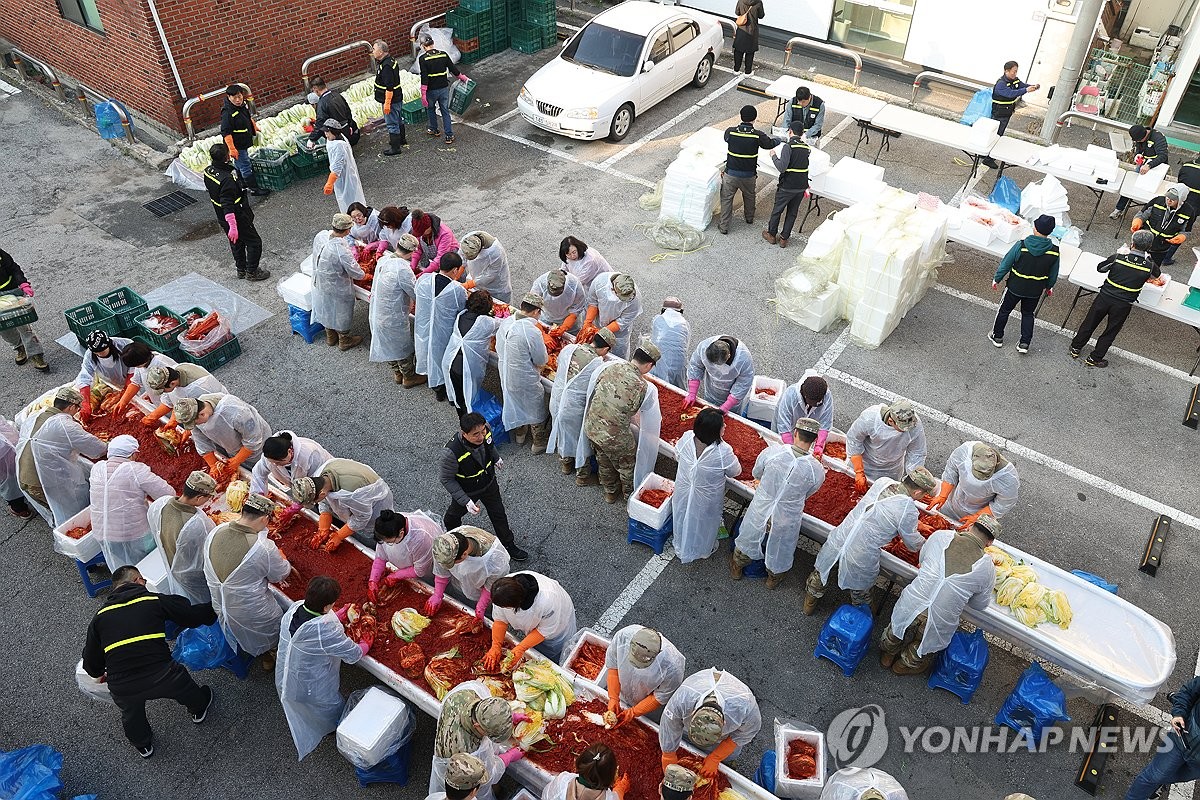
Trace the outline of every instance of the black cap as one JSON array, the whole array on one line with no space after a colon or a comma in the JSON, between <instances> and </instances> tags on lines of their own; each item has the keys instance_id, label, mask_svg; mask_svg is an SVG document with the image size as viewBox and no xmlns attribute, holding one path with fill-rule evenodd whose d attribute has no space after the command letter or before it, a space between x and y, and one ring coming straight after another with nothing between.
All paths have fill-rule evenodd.
<instances>
[{"instance_id":1,"label":"black cap","mask_svg":"<svg viewBox=\"0 0 1200 800\"><path fill-rule=\"evenodd\" d=\"M740 111L740 118L742 122L752 122L756 120L757 116L757 110L755 106L751 105L744 105Z\"/></svg>"},{"instance_id":2,"label":"black cap","mask_svg":"<svg viewBox=\"0 0 1200 800\"><path fill-rule=\"evenodd\" d=\"M1145 139L1147 135L1147 130L1144 126L1137 124L1130 126L1128 131L1130 136L1135 142L1139 142Z\"/></svg>"}]
</instances>

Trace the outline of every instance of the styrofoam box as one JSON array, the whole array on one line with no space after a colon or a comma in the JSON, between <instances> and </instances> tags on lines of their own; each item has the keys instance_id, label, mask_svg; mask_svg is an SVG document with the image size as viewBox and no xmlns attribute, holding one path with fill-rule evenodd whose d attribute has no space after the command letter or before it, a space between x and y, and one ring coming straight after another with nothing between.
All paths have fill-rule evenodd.
<instances>
[{"instance_id":1,"label":"styrofoam box","mask_svg":"<svg viewBox=\"0 0 1200 800\"><path fill-rule=\"evenodd\" d=\"M277 293L287 304L312 312L312 296L313 282L310 276L297 272L277 282Z\"/></svg>"},{"instance_id":2,"label":"styrofoam box","mask_svg":"<svg viewBox=\"0 0 1200 800\"><path fill-rule=\"evenodd\" d=\"M1196 254L1198 261L1192 272L1188 282L1189 287L1196 288L1200 288L1200 248L1193 248L1193 252Z\"/></svg>"},{"instance_id":3,"label":"styrofoam box","mask_svg":"<svg viewBox=\"0 0 1200 800\"><path fill-rule=\"evenodd\" d=\"M311 252L301 263L299 270L304 275L312 276L313 272L313 262Z\"/></svg>"},{"instance_id":4,"label":"styrofoam box","mask_svg":"<svg viewBox=\"0 0 1200 800\"><path fill-rule=\"evenodd\" d=\"M646 489L654 490L659 489L674 492L674 481L651 472L635 490L628 500L628 517L659 531L671 516L671 499L667 499L660 508L655 508L637 499L641 492Z\"/></svg>"},{"instance_id":5,"label":"styrofoam box","mask_svg":"<svg viewBox=\"0 0 1200 800\"><path fill-rule=\"evenodd\" d=\"M830 283L828 288L797 313L789 316L805 328L818 333L827 329L841 318L841 289L838 284Z\"/></svg>"},{"instance_id":6,"label":"styrofoam box","mask_svg":"<svg viewBox=\"0 0 1200 800\"><path fill-rule=\"evenodd\" d=\"M747 405L747 414L750 418L758 420L774 420L777 407L786 386L784 381L766 376L755 375L750 396ZM775 395L764 398L758 398L757 392L765 387L775 390Z\"/></svg>"},{"instance_id":7,"label":"styrofoam box","mask_svg":"<svg viewBox=\"0 0 1200 800\"><path fill-rule=\"evenodd\" d=\"M990 226L965 218L955 233L955 238L962 242L978 245L984 247L988 246L995 236L995 226Z\"/></svg>"},{"instance_id":8,"label":"styrofoam box","mask_svg":"<svg viewBox=\"0 0 1200 800\"><path fill-rule=\"evenodd\" d=\"M1160 302L1171 282L1171 276L1165 272L1160 275L1164 282L1162 286L1158 286L1148 282L1143 286L1138 298L1138 302L1143 305L1150 306L1157 306Z\"/></svg>"},{"instance_id":9,"label":"styrofoam box","mask_svg":"<svg viewBox=\"0 0 1200 800\"><path fill-rule=\"evenodd\" d=\"M831 172L850 178L866 181L883 181L884 173L884 167L869 163L850 157L843 157L834 165Z\"/></svg>"},{"instance_id":10,"label":"styrofoam box","mask_svg":"<svg viewBox=\"0 0 1200 800\"><path fill-rule=\"evenodd\" d=\"M1008 220L1001 218L996 223L994 227L995 239L1008 245L1021 240L1030 234L1031 228L1028 224L1022 220L1017 224L1012 224Z\"/></svg>"},{"instance_id":11,"label":"styrofoam box","mask_svg":"<svg viewBox=\"0 0 1200 800\"><path fill-rule=\"evenodd\" d=\"M336 735L338 749L346 758L357 765L362 764L367 767L377 764L389 755L386 750L407 723L411 712L403 701L377 687L371 687L354 708L338 725Z\"/></svg>"},{"instance_id":12,"label":"styrofoam box","mask_svg":"<svg viewBox=\"0 0 1200 800\"><path fill-rule=\"evenodd\" d=\"M139 572L145 580L147 588L150 592L161 593L167 591L167 577L168 569L162 549L157 547L135 565Z\"/></svg>"},{"instance_id":13,"label":"styrofoam box","mask_svg":"<svg viewBox=\"0 0 1200 800\"><path fill-rule=\"evenodd\" d=\"M886 189L886 184L881 180L865 180L853 175L838 174L835 169L826 174L823 181L824 193L835 199L845 199L852 203L867 202L875 198Z\"/></svg>"},{"instance_id":14,"label":"styrofoam box","mask_svg":"<svg viewBox=\"0 0 1200 800\"><path fill-rule=\"evenodd\" d=\"M579 631L578 637L571 648L564 655L560 665L576 675L578 679L600 686L605 684L605 676L602 670L593 680L577 674L571 668L571 664L585 643L592 643L603 647L607 650L611 644L610 640L603 637L590 628L584 628Z\"/></svg>"},{"instance_id":15,"label":"styrofoam box","mask_svg":"<svg viewBox=\"0 0 1200 800\"><path fill-rule=\"evenodd\" d=\"M809 159L809 173L810 181L815 177L826 173L831 170L832 166L831 158L825 151L813 148L810 152Z\"/></svg>"},{"instance_id":16,"label":"styrofoam box","mask_svg":"<svg viewBox=\"0 0 1200 800\"><path fill-rule=\"evenodd\" d=\"M101 543L91 530L78 540L72 539L66 535L66 531L79 527L87 527L91 522L90 508L85 508L69 519L62 525L53 529L53 544L55 551L81 562L88 562L101 552Z\"/></svg>"},{"instance_id":17,"label":"styrofoam box","mask_svg":"<svg viewBox=\"0 0 1200 800\"><path fill-rule=\"evenodd\" d=\"M779 797L800 800L815 800L819 798L825 784L826 764L824 733L817 731L806 731L797 729L790 726L777 724L776 732L776 777L775 794ZM787 746L796 739L801 739L813 745L816 751L816 771L812 778L805 780L796 780L788 777L787 762Z\"/></svg>"}]
</instances>

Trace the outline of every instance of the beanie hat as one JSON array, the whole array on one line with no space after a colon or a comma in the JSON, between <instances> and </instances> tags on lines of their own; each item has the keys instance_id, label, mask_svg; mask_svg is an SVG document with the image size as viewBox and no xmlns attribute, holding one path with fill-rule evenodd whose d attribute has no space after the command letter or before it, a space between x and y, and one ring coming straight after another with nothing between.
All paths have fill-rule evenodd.
<instances>
[{"instance_id":1,"label":"beanie hat","mask_svg":"<svg viewBox=\"0 0 1200 800\"><path fill-rule=\"evenodd\" d=\"M1052 233L1056 226L1056 220L1053 216L1042 214L1034 222L1034 229L1040 234L1048 236Z\"/></svg>"}]
</instances>

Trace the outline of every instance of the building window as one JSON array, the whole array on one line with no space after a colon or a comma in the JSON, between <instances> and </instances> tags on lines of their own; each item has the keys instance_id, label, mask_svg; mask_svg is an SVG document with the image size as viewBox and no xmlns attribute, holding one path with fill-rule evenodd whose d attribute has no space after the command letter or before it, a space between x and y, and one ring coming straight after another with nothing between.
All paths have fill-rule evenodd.
<instances>
[{"instance_id":1,"label":"building window","mask_svg":"<svg viewBox=\"0 0 1200 800\"><path fill-rule=\"evenodd\" d=\"M58 0L61 13L64 18L98 32L104 32L95 0Z\"/></svg>"}]
</instances>

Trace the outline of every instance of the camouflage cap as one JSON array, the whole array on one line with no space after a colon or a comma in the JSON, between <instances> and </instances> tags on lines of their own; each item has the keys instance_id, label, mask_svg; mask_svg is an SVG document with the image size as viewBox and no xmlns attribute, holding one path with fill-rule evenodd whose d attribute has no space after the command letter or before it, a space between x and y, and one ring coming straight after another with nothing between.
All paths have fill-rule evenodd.
<instances>
[{"instance_id":1,"label":"camouflage cap","mask_svg":"<svg viewBox=\"0 0 1200 800\"><path fill-rule=\"evenodd\" d=\"M547 272L547 287L552 292L560 292L565 288L566 280L566 273L559 269L555 269Z\"/></svg>"},{"instance_id":2,"label":"camouflage cap","mask_svg":"<svg viewBox=\"0 0 1200 800\"><path fill-rule=\"evenodd\" d=\"M988 532L993 538L997 538L1001 532L1001 524L995 517L989 514L981 514L975 521L974 525L978 526Z\"/></svg>"},{"instance_id":3,"label":"camouflage cap","mask_svg":"<svg viewBox=\"0 0 1200 800\"><path fill-rule=\"evenodd\" d=\"M465 237L460 243L460 249L464 258L468 260L473 260L478 256L482 249L482 239L478 233L471 233Z\"/></svg>"},{"instance_id":4,"label":"camouflage cap","mask_svg":"<svg viewBox=\"0 0 1200 800\"><path fill-rule=\"evenodd\" d=\"M616 339L611 330L606 327L602 327L597 330L592 342L594 347L605 346L611 349L615 345Z\"/></svg>"},{"instance_id":5,"label":"camouflage cap","mask_svg":"<svg viewBox=\"0 0 1200 800\"><path fill-rule=\"evenodd\" d=\"M478 723L489 738L498 743L505 743L512 737L513 729L512 712L507 701L499 697L490 697L481 700L473 706L471 716L473 721Z\"/></svg>"},{"instance_id":6,"label":"camouflage cap","mask_svg":"<svg viewBox=\"0 0 1200 800\"><path fill-rule=\"evenodd\" d=\"M929 470L924 467L916 467L908 472L905 477L908 482L914 486L926 492L930 492L939 487L939 481Z\"/></svg>"},{"instance_id":7,"label":"camouflage cap","mask_svg":"<svg viewBox=\"0 0 1200 800\"><path fill-rule=\"evenodd\" d=\"M636 285L632 276L621 274L616 274L612 280L612 288L617 297L622 300L629 300L633 298L636 293Z\"/></svg>"},{"instance_id":8,"label":"camouflage cap","mask_svg":"<svg viewBox=\"0 0 1200 800\"><path fill-rule=\"evenodd\" d=\"M647 627L642 627L638 632L634 634L630 642L628 660L634 667L644 669L650 666L661 651L662 641L661 634L655 630Z\"/></svg>"},{"instance_id":9,"label":"camouflage cap","mask_svg":"<svg viewBox=\"0 0 1200 800\"><path fill-rule=\"evenodd\" d=\"M638 344L637 349L642 351L652 359L656 363L661 360L661 350L652 342L648 338L644 338Z\"/></svg>"},{"instance_id":10,"label":"camouflage cap","mask_svg":"<svg viewBox=\"0 0 1200 800\"><path fill-rule=\"evenodd\" d=\"M61 386L55 393L54 400L76 405L82 405L83 401L82 394L72 386Z\"/></svg>"},{"instance_id":11,"label":"camouflage cap","mask_svg":"<svg viewBox=\"0 0 1200 800\"><path fill-rule=\"evenodd\" d=\"M217 486L216 480L206 472L202 470L197 470L190 473L185 482L186 488L203 495L210 496L215 494Z\"/></svg>"},{"instance_id":12,"label":"camouflage cap","mask_svg":"<svg viewBox=\"0 0 1200 800\"><path fill-rule=\"evenodd\" d=\"M458 540L453 532L443 532L434 541L432 551L434 560L443 568L448 569L454 565L458 556Z\"/></svg>"},{"instance_id":13,"label":"camouflage cap","mask_svg":"<svg viewBox=\"0 0 1200 800\"><path fill-rule=\"evenodd\" d=\"M523 304L532 306L538 309L544 309L544 300L542 296L531 292L523 296L521 302Z\"/></svg>"},{"instance_id":14,"label":"camouflage cap","mask_svg":"<svg viewBox=\"0 0 1200 800\"><path fill-rule=\"evenodd\" d=\"M725 717L722 710L714 705L704 705L694 713L689 721L687 731L688 738L699 747L706 748L714 747L722 740Z\"/></svg>"},{"instance_id":15,"label":"camouflage cap","mask_svg":"<svg viewBox=\"0 0 1200 800\"><path fill-rule=\"evenodd\" d=\"M416 251L419 246L419 241L415 236L410 233L405 233L399 240L397 244L397 251L403 253L410 254Z\"/></svg>"},{"instance_id":16,"label":"camouflage cap","mask_svg":"<svg viewBox=\"0 0 1200 800\"><path fill-rule=\"evenodd\" d=\"M688 793L693 791L698 778L697 774L691 770L678 764L671 764L666 768L662 783L663 787L675 792Z\"/></svg>"},{"instance_id":17,"label":"camouflage cap","mask_svg":"<svg viewBox=\"0 0 1200 800\"><path fill-rule=\"evenodd\" d=\"M317 492L315 481L310 477L302 476L297 478L293 479L290 489L291 498L298 503L308 503L315 500L317 496Z\"/></svg>"},{"instance_id":18,"label":"camouflage cap","mask_svg":"<svg viewBox=\"0 0 1200 800\"><path fill-rule=\"evenodd\" d=\"M474 755L467 753L456 753L449 759L444 780L446 787L461 791L468 791L484 784L490 779L484 763Z\"/></svg>"},{"instance_id":19,"label":"camouflage cap","mask_svg":"<svg viewBox=\"0 0 1200 800\"><path fill-rule=\"evenodd\" d=\"M174 409L175 418L179 425L187 429L194 427L199 413L200 402L194 398L181 398L175 402Z\"/></svg>"},{"instance_id":20,"label":"camouflage cap","mask_svg":"<svg viewBox=\"0 0 1200 800\"><path fill-rule=\"evenodd\" d=\"M795 421L794 430L798 432L803 432L815 435L820 432L820 424L818 420L808 417L803 417Z\"/></svg>"},{"instance_id":21,"label":"camouflage cap","mask_svg":"<svg viewBox=\"0 0 1200 800\"><path fill-rule=\"evenodd\" d=\"M913 428L918 422L918 418L914 407L910 400L900 400L887 407L887 414L888 418L900 431L907 431Z\"/></svg>"},{"instance_id":22,"label":"camouflage cap","mask_svg":"<svg viewBox=\"0 0 1200 800\"><path fill-rule=\"evenodd\" d=\"M169 370L165 367L157 365L149 367L146 371L145 376L147 387L154 391L162 391L167 387L169 380Z\"/></svg>"},{"instance_id":23,"label":"camouflage cap","mask_svg":"<svg viewBox=\"0 0 1200 800\"><path fill-rule=\"evenodd\" d=\"M254 512L260 514L270 514L275 510L276 504L271 500L265 496L260 494L250 494L244 502L243 507L243 512L248 511Z\"/></svg>"}]
</instances>

